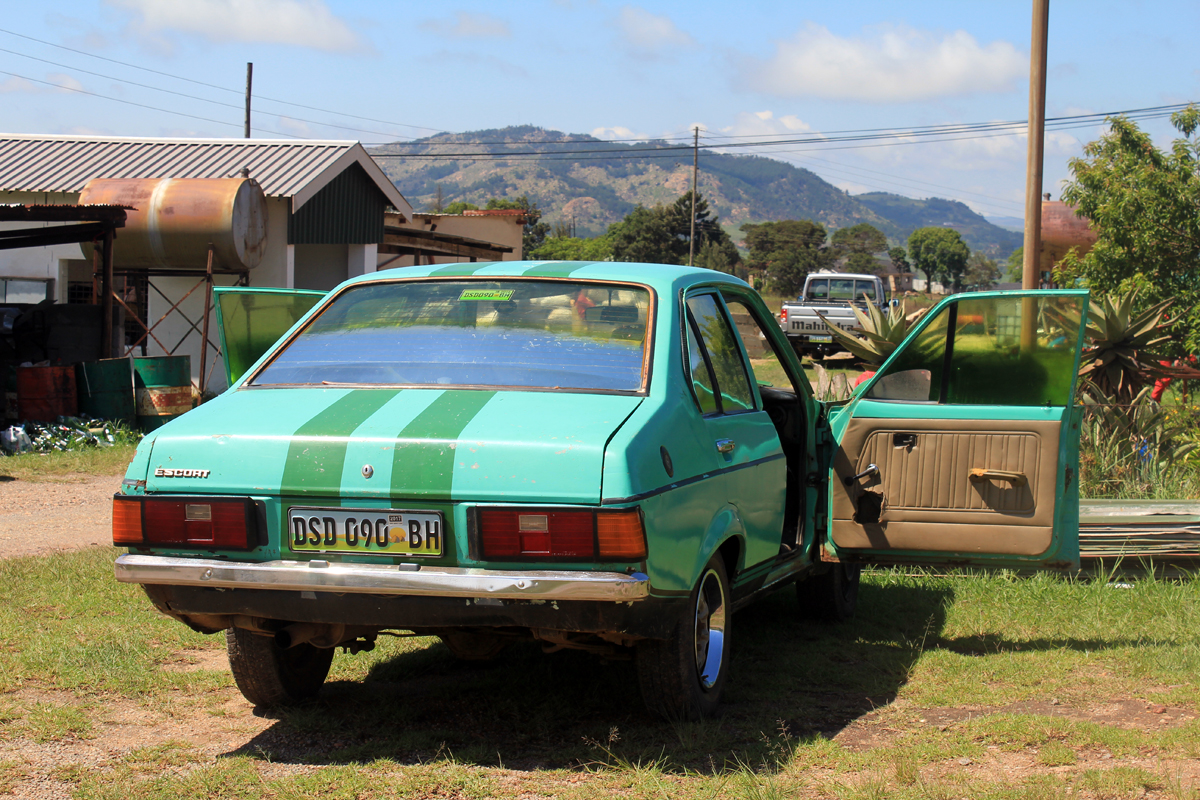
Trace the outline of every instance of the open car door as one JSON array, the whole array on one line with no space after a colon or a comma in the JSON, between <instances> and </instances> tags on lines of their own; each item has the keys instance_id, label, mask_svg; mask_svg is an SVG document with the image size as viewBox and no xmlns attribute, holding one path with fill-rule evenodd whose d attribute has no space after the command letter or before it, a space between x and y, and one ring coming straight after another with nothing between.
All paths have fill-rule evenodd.
<instances>
[{"instance_id":1,"label":"open car door","mask_svg":"<svg viewBox=\"0 0 1200 800\"><path fill-rule=\"evenodd\" d=\"M1048 290L960 295L941 301L861 390L845 406L831 410L831 426L836 446L830 466L830 512L825 557L849 562L1077 570L1078 566L1078 446L1081 411L1072 402L1088 305L1087 291Z\"/></svg>"},{"instance_id":2,"label":"open car door","mask_svg":"<svg viewBox=\"0 0 1200 800\"><path fill-rule=\"evenodd\" d=\"M233 287L215 287L214 292L216 316L228 387L232 386L277 340L328 293L323 291Z\"/></svg>"}]
</instances>

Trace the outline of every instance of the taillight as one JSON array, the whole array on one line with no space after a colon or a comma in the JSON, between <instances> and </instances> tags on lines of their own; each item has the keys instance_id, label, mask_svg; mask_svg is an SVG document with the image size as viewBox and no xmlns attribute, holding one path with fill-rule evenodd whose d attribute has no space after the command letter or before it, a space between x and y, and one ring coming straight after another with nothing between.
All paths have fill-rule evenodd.
<instances>
[{"instance_id":1,"label":"taillight","mask_svg":"<svg viewBox=\"0 0 1200 800\"><path fill-rule=\"evenodd\" d=\"M637 509L597 513L597 531L598 549L602 560L640 560L646 556L646 541L641 516Z\"/></svg>"},{"instance_id":2,"label":"taillight","mask_svg":"<svg viewBox=\"0 0 1200 800\"><path fill-rule=\"evenodd\" d=\"M113 540L115 545L166 545L220 549L249 549L257 545L257 516L254 502L249 498L177 497L117 496L113 500Z\"/></svg>"},{"instance_id":3,"label":"taillight","mask_svg":"<svg viewBox=\"0 0 1200 800\"><path fill-rule=\"evenodd\" d=\"M787 326L788 316L788 312L786 307L782 307L780 314L780 321L783 326Z\"/></svg>"},{"instance_id":4,"label":"taillight","mask_svg":"<svg viewBox=\"0 0 1200 800\"><path fill-rule=\"evenodd\" d=\"M480 555L485 560L520 560L541 558L585 560L640 560L646 556L646 541L640 513L636 508L609 511L500 508L479 508L478 513L478 536Z\"/></svg>"}]
</instances>

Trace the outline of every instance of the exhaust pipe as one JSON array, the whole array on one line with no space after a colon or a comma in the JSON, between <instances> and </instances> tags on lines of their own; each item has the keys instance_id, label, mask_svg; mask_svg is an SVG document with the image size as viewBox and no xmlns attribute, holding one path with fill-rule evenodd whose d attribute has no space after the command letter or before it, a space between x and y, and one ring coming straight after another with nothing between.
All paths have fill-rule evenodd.
<instances>
[{"instance_id":1,"label":"exhaust pipe","mask_svg":"<svg viewBox=\"0 0 1200 800\"><path fill-rule=\"evenodd\" d=\"M307 643L319 648L332 648L338 646L344 638L345 632L345 624L293 623L276 632L274 639L275 643L282 649L288 649L298 645Z\"/></svg>"}]
</instances>

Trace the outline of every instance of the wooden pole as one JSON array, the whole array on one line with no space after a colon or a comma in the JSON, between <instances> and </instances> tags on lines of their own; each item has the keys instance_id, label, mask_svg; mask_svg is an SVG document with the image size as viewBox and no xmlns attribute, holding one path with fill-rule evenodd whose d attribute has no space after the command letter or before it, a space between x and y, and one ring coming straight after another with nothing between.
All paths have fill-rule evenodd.
<instances>
[{"instance_id":1,"label":"wooden pole","mask_svg":"<svg viewBox=\"0 0 1200 800\"><path fill-rule=\"evenodd\" d=\"M113 266L113 251L114 232L111 227L106 230L102 240L102 278L101 295L104 303L103 310L102 343L101 351L102 357L107 358L115 357L113 321L114 317L114 298L113 285L114 281Z\"/></svg>"},{"instance_id":2,"label":"wooden pole","mask_svg":"<svg viewBox=\"0 0 1200 800\"><path fill-rule=\"evenodd\" d=\"M208 249L206 275L206 285L203 323L202 324L202 343L200 373L200 399L202 403L207 386L207 357L209 342L209 320L213 289L213 246L210 242Z\"/></svg>"},{"instance_id":3,"label":"wooden pole","mask_svg":"<svg viewBox=\"0 0 1200 800\"><path fill-rule=\"evenodd\" d=\"M252 62L247 62L247 68L246 79L245 102L244 129L244 138L251 139L251 108L252 86L252 76L253 66Z\"/></svg>"},{"instance_id":4,"label":"wooden pole","mask_svg":"<svg viewBox=\"0 0 1200 800\"><path fill-rule=\"evenodd\" d=\"M1041 210L1043 171L1046 82L1048 20L1049 0L1034 0L1032 36L1028 132L1026 196L1025 210L1023 275L1022 289L1037 289L1040 280Z\"/></svg>"},{"instance_id":5,"label":"wooden pole","mask_svg":"<svg viewBox=\"0 0 1200 800\"><path fill-rule=\"evenodd\" d=\"M689 248L689 260L688 265L692 267L694 263L695 245L695 235L696 199L698 172L698 135L699 129L697 125L694 129L694 141L692 187L691 198L691 218Z\"/></svg>"},{"instance_id":6,"label":"wooden pole","mask_svg":"<svg viewBox=\"0 0 1200 800\"><path fill-rule=\"evenodd\" d=\"M1037 289L1040 283L1041 210L1043 171L1049 0L1033 0L1027 159L1026 200L1025 204L1022 289ZM1030 302L1025 302L1024 307L1021 341L1022 350L1031 350L1036 342L1036 318Z\"/></svg>"}]
</instances>

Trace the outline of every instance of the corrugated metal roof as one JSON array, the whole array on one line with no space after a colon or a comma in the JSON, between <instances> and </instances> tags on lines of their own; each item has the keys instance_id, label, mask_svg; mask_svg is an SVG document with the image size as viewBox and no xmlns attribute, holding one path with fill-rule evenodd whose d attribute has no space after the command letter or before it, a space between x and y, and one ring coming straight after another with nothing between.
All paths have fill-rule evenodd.
<instances>
[{"instance_id":1,"label":"corrugated metal roof","mask_svg":"<svg viewBox=\"0 0 1200 800\"><path fill-rule=\"evenodd\" d=\"M391 204L409 218L413 209L357 141L273 140L251 139L165 139L52 135L0 134L0 191L79 192L91 178L215 178L238 177L245 167L268 196L293 198L293 212L352 163L360 163Z\"/></svg>"}]
</instances>

